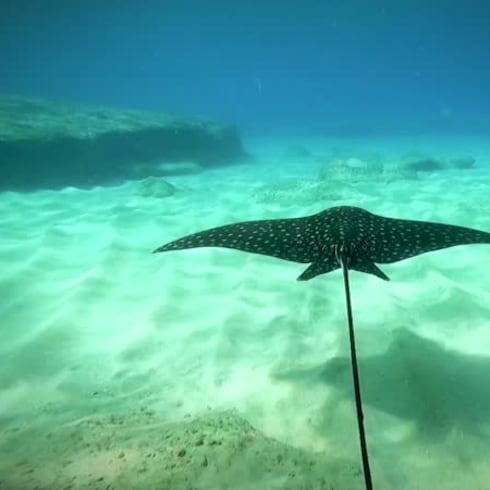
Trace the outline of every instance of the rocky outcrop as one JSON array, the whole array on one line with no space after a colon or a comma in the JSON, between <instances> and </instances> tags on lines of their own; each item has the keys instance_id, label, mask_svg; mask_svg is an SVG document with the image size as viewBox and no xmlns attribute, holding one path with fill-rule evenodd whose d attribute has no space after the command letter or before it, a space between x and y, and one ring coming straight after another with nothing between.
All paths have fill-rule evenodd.
<instances>
[{"instance_id":1,"label":"rocky outcrop","mask_svg":"<svg viewBox=\"0 0 490 490\"><path fill-rule=\"evenodd\" d=\"M137 173L140 179L152 175L152 168L160 166L166 162L193 162L200 167L206 167L230 164L247 157L235 126L194 118L182 118L164 115L69 104L41 99L30 99L18 97L0 98L0 190L17 190L71 186L93 186L134 177L136 168L141 165L144 170Z\"/></svg>"}]
</instances>

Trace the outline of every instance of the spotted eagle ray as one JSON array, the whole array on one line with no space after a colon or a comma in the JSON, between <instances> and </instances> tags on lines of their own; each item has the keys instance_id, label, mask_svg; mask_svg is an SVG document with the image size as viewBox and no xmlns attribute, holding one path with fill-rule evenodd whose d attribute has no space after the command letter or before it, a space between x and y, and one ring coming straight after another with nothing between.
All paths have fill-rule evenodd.
<instances>
[{"instance_id":1,"label":"spotted eagle ray","mask_svg":"<svg viewBox=\"0 0 490 490\"><path fill-rule=\"evenodd\" d=\"M201 247L223 247L270 256L293 262L310 263L309 267L299 276L297 280L308 280L341 267L341 256L344 260L349 269L371 274L386 280L389 278L377 267L376 263L393 263L421 254L458 245L482 243L490 243L490 233L459 226L430 222L389 218L377 215L358 207L340 206L327 209L317 214L300 218L250 221L221 226L189 235L157 248L154 252L161 252Z\"/></svg>"},{"instance_id":2,"label":"spotted eagle ray","mask_svg":"<svg viewBox=\"0 0 490 490\"><path fill-rule=\"evenodd\" d=\"M301 218L248 221L213 228L189 235L157 248L154 252L162 252L201 247L223 247L270 256L290 261L310 264L297 279L306 280L342 268L344 281L353 380L357 419L364 478L366 490L373 489L364 425L364 421L351 300L348 271L353 270L374 275L388 281L387 275L375 264L391 263L429 252L459 245L483 243L490 244L490 233L466 227L432 222L389 218L371 213L361 208L348 206L340 206L327 209L317 214Z\"/></svg>"}]
</instances>

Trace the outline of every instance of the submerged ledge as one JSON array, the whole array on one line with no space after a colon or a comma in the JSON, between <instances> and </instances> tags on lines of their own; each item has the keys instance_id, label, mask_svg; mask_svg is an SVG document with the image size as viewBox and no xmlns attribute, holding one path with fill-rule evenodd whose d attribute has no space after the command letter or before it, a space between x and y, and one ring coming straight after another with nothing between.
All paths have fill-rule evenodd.
<instances>
[{"instance_id":1,"label":"submerged ledge","mask_svg":"<svg viewBox=\"0 0 490 490\"><path fill-rule=\"evenodd\" d=\"M0 190L32 190L42 188L58 188L68 186L90 187L133 178L143 178L153 174L151 168L166 162L193 162L202 167L209 167L232 164L248 157L235 126L193 117L177 117L168 115L73 104L51 100L20 97L0 97Z\"/></svg>"}]
</instances>

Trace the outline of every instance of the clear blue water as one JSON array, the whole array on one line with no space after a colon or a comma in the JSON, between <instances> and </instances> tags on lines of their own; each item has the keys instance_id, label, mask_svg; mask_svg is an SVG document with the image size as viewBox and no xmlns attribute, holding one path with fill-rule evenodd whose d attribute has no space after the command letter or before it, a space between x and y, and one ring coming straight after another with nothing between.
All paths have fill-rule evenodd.
<instances>
[{"instance_id":1,"label":"clear blue water","mask_svg":"<svg viewBox=\"0 0 490 490\"><path fill-rule=\"evenodd\" d=\"M373 1L324 1L320 0L249 2L169 0L82 2L30 2L6 0L0 4L0 92L59 97L98 104L205 115L234 121L247 133L322 133L335 130L347 135L368 130L382 133L454 129L460 132L488 131L490 122L490 31L488 27L490 4L483 0Z\"/></svg>"}]
</instances>

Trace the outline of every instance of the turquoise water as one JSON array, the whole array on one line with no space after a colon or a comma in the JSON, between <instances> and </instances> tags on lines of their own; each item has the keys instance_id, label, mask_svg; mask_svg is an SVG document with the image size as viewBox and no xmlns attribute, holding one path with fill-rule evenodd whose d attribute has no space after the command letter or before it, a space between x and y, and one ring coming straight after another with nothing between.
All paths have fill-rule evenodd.
<instances>
[{"instance_id":1,"label":"turquoise water","mask_svg":"<svg viewBox=\"0 0 490 490\"><path fill-rule=\"evenodd\" d=\"M334 205L353 204L387 216L428 219L490 230L488 211L489 180L486 147L475 140L470 147L478 162L474 169L419 172L416 179L384 181L371 176L340 173L326 181L322 169L337 141L300 142L310 157L286 157L291 141L250 141L256 162L168 179L178 191L166 198L142 195L138 182L86 190L41 191L25 194L6 192L0 196L0 283L2 330L0 389L0 417L2 429L0 476L4 488L339 488L363 488L353 398L341 273L335 272L304 283L294 281L305 266L271 258L221 249L201 249L158 256L150 253L156 246L194 231L240 220L303 216ZM487 275L482 272L488 256L487 246L477 245L443 250L382 267L392 282L353 272L351 281L368 439L375 488L459 488L485 488L488 456L487 437L490 398L485 382L488 365L490 300ZM370 149L345 141L335 152L361 162ZM395 141L375 144L386 165L397 151ZM469 153L468 141L457 142L459 152ZM407 143L399 140L400 154ZM284 163L279 176L276 162Z\"/></svg>"}]
</instances>

